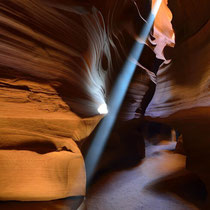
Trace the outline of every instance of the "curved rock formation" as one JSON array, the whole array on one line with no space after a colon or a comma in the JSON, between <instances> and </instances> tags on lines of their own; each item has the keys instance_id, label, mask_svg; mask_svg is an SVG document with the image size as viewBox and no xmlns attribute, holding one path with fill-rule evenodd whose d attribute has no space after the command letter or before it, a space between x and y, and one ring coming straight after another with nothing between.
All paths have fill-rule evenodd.
<instances>
[{"instance_id":1,"label":"curved rock formation","mask_svg":"<svg viewBox=\"0 0 210 210\"><path fill-rule=\"evenodd\" d=\"M183 134L183 141L184 147L187 157L187 168L191 170L200 176L210 191L209 186L210 174L209 169L210 147L210 135L209 130L210 120L210 65L209 61L210 55L210 45L209 39L210 35L209 10L210 5L208 1L204 1L201 5L200 1L186 1L171 0L169 3L169 7L173 14L172 24L175 32L175 37L176 43L174 48L170 52L165 48L165 54L171 57L171 62L168 66L162 65L159 70L157 80L157 86L155 94L146 112L147 115L160 122L164 122L174 127Z\"/></svg>"},{"instance_id":2,"label":"curved rock formation","mask_svg":"<svg viewBox=\"0 0 210 210\"><path fill-rule=\"evenodd\" d=\"M83 169L82 175L84 180L84 168L82 156L76 144L89 135L103 116L97 116L97 109L99 105L109 100L109 94L116 79L135 41L145 45L142 55L137 64L136 72L130 85L118 119L119 124L113 134L115 140L114 146L121 144L121 153L126 155L127 145L131 143L126 140L131 132L133 140L129 153L138 152L136 145L144 146L142 135L142 116L146 113L148 120L163 122L178 129L183 135L183 141L187 157L187 166L199 174L209 186L210 173L208 168L209 148L209 133L208 129L209 121L210 90L209 37L209 3L205 0L203 4L196 0L191 1L169 0L163 1L146 44L138 37L152 6L145 0L132 1L128 0L103 1L93 0L60 0L2 0L0 4L1 15L0 20L0 131L0 154L6 160L6 154L15 148L17 156L12 161L18 159L20 152L27 155L36 162L35 156L42 158L49 155L53 157L59 153L70 155L72 151L76 151ZM47 200L73 195L67 192L61 195L52 196ZM75 194L84 194L84 181L80 193ZM20 197L9 197L3 199L20 199ZM28 167L29 174L33 168ZM38 199L33 196L27 199ZM0 173L3 178L6 173ZM62 140L66 142L60 146ZM124 133L120 134L123 128Z\"/></svg>"},{"instance_id":3,"label":"curved rock formation","mask_svg":"<svg viewBox=\"0 0 210 210\"><path fill-rule=\"evenodd\" d=\"M97 1L65 1L9 0L0 2L1 15L0 20L0 101L1 105L0 110L0 130L1 134L0 143L0 154L2 158L0 184L4 189L1 195L1 199L32 200L47 200L60 198L72 195L84 194L85 180L83 159L74 141L78 142L88 136L103 116L92 116L98 114L97 109L100 104L105 102L114 81L136 37L144 22L137 7L141 2L135 4L131 1L108 1L101 3ZM71 177L65 177L57 182L57 187L49 195L47 185L53 185L54 178L45 180L45 176L60 177L69 166L70 173L74 174L74 167L78 164L81 171L81 183L69 191L63 188L63 181L72 184ZM51 169L41 164L43 159L47 164L49 155L52 160L58 154L61 159L53 161ZM31 183L17 191L12 191L13 187L17 189L21 180L24 184L31 172ZM33 184L43 185L43 192L48 197L33 192ZM61 164L61 169L56 168L64 155L68 155L66 164ZM14 173L21 174L11 182ZM35 173L36 169L40 172L45 171L43 176ZM16 161L20 166L13 170ZM31 160L31 166L27 165L27 159ZM35 169L33 164L41 161ZM52 168L55 168L54 172L50 174ZM59 145L65 140L60 149ZM144 10L142 15L148 14ZM25 175L21 175L24 169ZM56 174L56 170L62 171ZM139 21L135 21L137 17Z\"/></svg>"}]
</instances>

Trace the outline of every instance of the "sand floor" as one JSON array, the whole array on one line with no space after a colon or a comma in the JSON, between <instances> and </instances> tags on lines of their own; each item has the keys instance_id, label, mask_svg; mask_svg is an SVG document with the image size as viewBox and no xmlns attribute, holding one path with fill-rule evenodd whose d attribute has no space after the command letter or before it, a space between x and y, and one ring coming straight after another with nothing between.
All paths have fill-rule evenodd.
<instances>
[{"instance_id":1,"label":"sand floor","mask_svg":"<svg viewBox=\"0 0 210 210\"><path fill-rule=\"evenodd\" d=\"M143 162L136 167L128 169L108 172L97 178L88 191L86 202L87 210L165 210L196 210L201 208L205 201L206 193L203 183L194 175L189 172L185 169L185 156L174 153L175 142L169 142L163 141L158 145L154 145L148 146L146 151L147 157L143 161Z\"/></svg>"}]
</instances>

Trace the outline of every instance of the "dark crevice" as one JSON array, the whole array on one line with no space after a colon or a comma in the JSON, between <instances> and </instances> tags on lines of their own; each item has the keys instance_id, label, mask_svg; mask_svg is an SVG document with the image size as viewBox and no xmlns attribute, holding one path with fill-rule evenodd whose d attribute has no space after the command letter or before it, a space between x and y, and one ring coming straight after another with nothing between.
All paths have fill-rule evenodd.
<instances>
[{"instance_id":1,"label":"dark crevice","mask_svg":"<svg viewBox=\"0 0 210 210\"><path fill-rule=\"evenodd\" d=\"M10 88L23 90L30 91L29 87L25 85L12 85L7 83L1 82L0 83L0 87L3 87Z\"/></svg>"}]
</instances>

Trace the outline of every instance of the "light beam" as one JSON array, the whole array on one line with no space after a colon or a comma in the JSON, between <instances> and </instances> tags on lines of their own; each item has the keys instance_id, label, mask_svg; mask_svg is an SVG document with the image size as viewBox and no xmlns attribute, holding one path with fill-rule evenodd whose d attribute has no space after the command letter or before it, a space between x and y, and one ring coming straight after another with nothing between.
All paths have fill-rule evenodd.
<instances>
[{"instance_id":1,"label":"light beam","mask_svg":"<svg viewBox=\"0 0 210 210\"><path fill-rule=\"evenodd\" d=\"M85 159L86 170L87 176L87 186L89 185L93 175L94 175L95 169L100 158L107 140L112 129L117 116L124 98L129 85L136 68L136 64L131 61L127 59L117 80L112 90L110 98L110 102L108 106L109 112L102 121L93 139ZM144 43L147 38L153 24L156 15L160 6L162 0L157 0L142 30L139 36ZM129 57L133 59L138 61L143 50L144 44L136 42L132 49Z\"/></svg>"}]
</instances>

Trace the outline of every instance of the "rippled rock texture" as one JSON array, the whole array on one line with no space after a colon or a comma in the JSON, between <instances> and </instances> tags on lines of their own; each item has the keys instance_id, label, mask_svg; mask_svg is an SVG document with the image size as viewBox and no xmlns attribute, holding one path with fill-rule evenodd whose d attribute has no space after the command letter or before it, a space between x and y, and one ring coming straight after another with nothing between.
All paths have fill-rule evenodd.
<instances>
[{"instance_id":1,"label":"rippled rock texture","mask_svg":"<svg viewBox=\"0 0 210 210\"><path fill-rule=\"evenodd\" d=\"M17 153L29 151L28 155L36 162L35 153L40 155L47 154L70 153L74 151L79 158L83 176L82 190L79 194L84 194L85 181L83 159L76 143L86 138L90 134L102 117L97 115L97 109L99 105L109 100L109 95L113 85L135 41L139 41L145 46L141 57L137 64L136 72L132 80L118 118L119 122L126 122L135 118L141 118L145 113L150 120L160 121L176 128L183 134L183 142L187 156L188 167L199 173L208 184L210 175L208 162L210 141L208 128L209 124L210 83L209 50L209 2L205 0L202 4L197 0L190 1L168 0L163 0L150 35L145 44L138 36L155 1L151 5L145 0L132 1L124 0L105 1L91 0L87 1L83 0L50 0L1 0L0 5L0 107L1 155L15 149ZM128 142L124 138L129 132L123 135L123 152L128 148L126 144L134 145L129 152L136 151L136 146L139 133L135 136L136 129L139 125L135 120L127 123L134 126L132 134L133 142ZM65 140L65 144L60 147L60 139ZM46 199L60 198L57 194ZM67 191L61 197L70 196ZM28 166L28 173L34 170ZM124 127L128 128L125 123L117 132ZM40 144L34 143L38 141L45 142ZM31 200L38 198L31 196ZM11 168L6 168L12 173ZM2 173L2 178L7 175ZM59 183L59 188L64 183ZM50 150L45 150L49 146ZM67 167L68 163L62 167Z\"/></svg>"},{"instance_id":2,"label":"rippled rock texture","mask_svg":"<svg viewBox=\"0 0 210 210\"><path fill-rule=\"evenodd\" d=\"M173 49L165 48L163 53L171 59L169 66L162 65L158 72L156 92L145 114L155 119L169 124L179 130L183 135L183 141L184 147L187 157L187 168L193 171L201 177L209 190L210 170L209 172L210 144L210 134L209 130L210 120L210 50L210 34L209 11L210 5L208 1L201 2L196 0L192 1L184 0L186 1L170 0L169 3L169 7L173 15L172 23L175 34L175 46Z\"/></svg>"},{"instance_id":3,"label":"rippled rock texture","mask_svg":"<svg viewBox=\"0 0 210 210\"><path fill-rule=\"evenodd\" d=\"M103 116L98 116L97 110L98 106L106 101L108 97L113 84L138 34L144 23L139 10L146 19L151 6L144 1L140 2L124 1L72 1L6 0L0 2L1 15L0 20L0 109L0 130L1 134L0 138L1 174L0 172L1 200L48 200L66 197L72 195L85 195L85 175L83 157L76 143L80 144L80 141L88 136ZM154 57L156 56L151 49L150 54ZM66 183L71 186L66 188Z\"/></svg>"}]
</instances>

